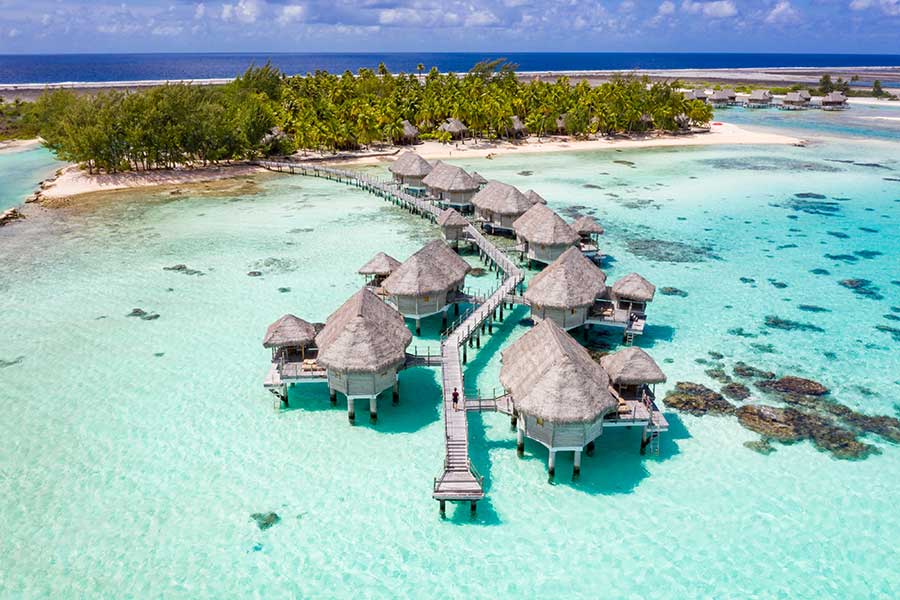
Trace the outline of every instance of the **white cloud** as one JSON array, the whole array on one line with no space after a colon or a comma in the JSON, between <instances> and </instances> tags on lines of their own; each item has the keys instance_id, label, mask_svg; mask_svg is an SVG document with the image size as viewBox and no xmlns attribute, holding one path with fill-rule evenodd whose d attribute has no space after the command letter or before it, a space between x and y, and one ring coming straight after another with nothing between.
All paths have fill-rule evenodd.
<instances>
[{"instance_id":1,"label":"white cloud","mask_svg":"<svg viewBox=\"0 0 900 600\"><path fill-rule=\"evenodd\" d=\"M849 4L849 8L853 10L864 10L870 8L874 0L854 0Z\"/></svg>"},{"instance_id":2,"label":"white cloud","mask_svg":"<svg viewBox=\"0 0 900 600\"><path fill-rule=\"evenodd\" d=\"M168 37L180 35L179 34L183 31L183 27L179 26L171 25L161 25L152 29L151 31L152 35Z\"/></svg>"},{"instance_id":3,"label":"white cloud","mask_svg":"<svg viewBox=\"0 0 900 600\"><path fill-rule=\"evenodd\" d=\"M657 13L658 16L668 16L674 14L676 8L674 2L667 0L662 2L658 8Z\"/></svg>"},{"instance_id":4,"label":"white cloud","mask_svg":"<svg viewBox=\"0 0 900 600\"><path fill-rule=\"evenodd\" d=\"M242 23L254 23L257 19L262 11L262 6L258 0L239 0L234 4L223 4L222 9L221 18L226 21L235 20Z\"/></svg>"},{"instance_id":5,"label":"white cloud","mask_svg":"<svg viewBox=\"0 0 900 600\"><path fill-rule=\"evenodd\" d=\"M856 11L862 11L873 7L878 6L885 15L892 16L900 16L900 0L852 0L849 5L849 9Z\"/></svg>"},{"instance_id":6,"label":"white cloud","mask_svg":"<svg viewBox=\"0 0 900 600\"><path fill-rule=\"evenodd\" d=\"M487 10L483 10L481 11L477 11L470 14L466 17L465 25L469 27L484 27L498 24L500 22L493 13Z\"/></svg>"},{"instance_id":7,"label":"white cloud","mask_svg":"<svg viewBox=\"0 0 900 600\"><path fill-rule=\"evenodd\" d=\"M17 37L20 33L18 29L14 28L13 28L8 31L8 36L9 38L13 38Z\"/></svg>"},{"instance_id":8,"label":"white cloud","mask_svg":"<svg viewBox=\"0 0 900 600\"><path fill-rule=\"evenodd\" d=\"M781 0L776 4L768 14L764 20L768 23L784 23L796 21L799 19L799 13L792 5L790 1L786 0Z\"/></svg>"},{"instance_id":9,"label":"white cloud","mask_svg":"<svg viewBox=\"0 0 900 600\"><path fill-rule=\"evenodd\" d=\"M206 12L206 7L204 3L200 3L195 6L194 19L200 20L205 16Z\"/></svg>"},{"instance_id":10,"label":"white cloud","mask_svg":"<svg viewBox=\"0 0 900 600\"><path fill-rule=\"evenodd\" d=\"M682 10L690 14L700 14L706 17L715 19L731 17L737 15L737 9L734 3L730 0L719 0L708 2L695 2L691 0L685 0L682 4Z\"/></svg>"},{"instance_id":11,"label":"white cloud","mask_svg":"<svg viewBox=\"0 0 900 600\"><path fill-rule=\"evenodd\" d=\"M278 18L278 22L283 25L286 25L303 21L306 13L306 8L302 5L287 5L281 8L281 12Z\"/></svg>"}]
</instances>

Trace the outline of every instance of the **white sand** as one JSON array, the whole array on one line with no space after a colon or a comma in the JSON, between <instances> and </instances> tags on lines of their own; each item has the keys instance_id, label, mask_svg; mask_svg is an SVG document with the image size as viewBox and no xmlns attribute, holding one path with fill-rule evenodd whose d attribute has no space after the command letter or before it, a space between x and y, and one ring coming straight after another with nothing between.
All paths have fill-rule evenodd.
<instances>
[{"instance_id":1,"label":"white sand","mask_svg":"<svg viewBox=\"0 0 900 600\"><path fill-rule=\"evenodd\" d=\"M95 192L166 185L176 185L218 180L249 175L263 171L260 167L244 164L236 165L189 169L161 170L145 172L130 172L110 174L91 175L75 166L66 167L60 177L46 186L41 194L43 199L60 199Z\"/></svg>"},{"instance_id":2,"label":"white sand","mask_svg":"<svg viewBox=\"0 0 900 600\"><path fill-rule=\"evenodd\" d=\"M40 139L34 138L36 139L20 140L14 140L0 141L0 153L11 152L16 152L30 149L38 147L40 144Z\"/></svg>"}]
</instances>

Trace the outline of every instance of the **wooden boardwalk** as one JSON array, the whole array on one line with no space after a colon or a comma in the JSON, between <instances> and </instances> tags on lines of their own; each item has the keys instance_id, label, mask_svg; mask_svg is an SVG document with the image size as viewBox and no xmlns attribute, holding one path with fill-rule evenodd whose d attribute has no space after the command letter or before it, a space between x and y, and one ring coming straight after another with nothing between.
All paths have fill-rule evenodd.
<instances>
[{"instance_id":1,"label":"wooden boardwalk","mask_svg":"<svg viewBox=\"0 0 900 600\"><path fill-rule=\"evenodd\" d=\"M467 238L477 246L484 260L493 263L504 274L502 283L492 294L481 299L481 304L453 323L441 340L441 355L445 444L445 458L441 475L434 480L433 497L440 502L443 511L445 501L470 501L474 511L475 503L484 496L483 480L471 463L469 456L468 423L460 349L472 336L478 334L484 322L493 318L501 305L516 296L517 288L524 278L524 273L502 252L471 224L465 230ZM258 161L259 166L274 171L329 179L358 187L434 222L442 210L430 202L403 192L394 182L369 176L358 172L315 165L308 165L288 162ZM460 396L459 410L453 410L452 395L455 388Z\"/></svg>"}]
</instances>

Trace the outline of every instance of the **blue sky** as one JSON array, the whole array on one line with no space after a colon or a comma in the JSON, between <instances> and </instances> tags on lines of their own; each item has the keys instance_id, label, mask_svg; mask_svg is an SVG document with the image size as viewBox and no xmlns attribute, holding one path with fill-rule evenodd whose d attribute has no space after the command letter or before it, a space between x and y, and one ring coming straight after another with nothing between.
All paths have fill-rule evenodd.
<instances>
[{"instance_id":1,"label":"blue sky","mask_svg":"<svg viewBox=\"0 0 900 600\"><path fill-rule=\"evenodd\" d=\"M0 53L199 51L494 51L684 51L900 53L900 0L620 0L611 2L580 0L429 0L240 0L200 2L179 0L175 2L83 0L0 0Z\"/></svg>"}]
</instances>

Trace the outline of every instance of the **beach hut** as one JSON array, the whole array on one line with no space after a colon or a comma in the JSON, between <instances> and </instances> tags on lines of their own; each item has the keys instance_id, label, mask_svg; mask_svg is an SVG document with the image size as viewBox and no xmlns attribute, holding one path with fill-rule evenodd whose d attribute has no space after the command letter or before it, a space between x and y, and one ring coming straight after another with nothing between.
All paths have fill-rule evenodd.
<instances>
[{"instance_id":1,"label":"beach hut","mask_svg":"<svg viewBox=\"0 0 900 600\"><path fill-rule=\"evenodd\" d=\"M807 102L810 102L812 98L811 93L807 90L803 89L805 90L800 90L797 92L800 96L803 99Z\"/></svg>"},{"instance_id":2,"label":"beach hut","mask_svg":"<svg viewBox=\"0 0 900 600\"><path fill-rule=\"evenodd\" d=\"M428 195L449 207L455 208L461 212L466 212L471 206L471 200L473 196L479 189L479 185L464 169L437 160L432 170L422 181L426 187Z\"/></svg>"},{"instance_id":3,"label":"beach hut","mask_svg":"<svg viewBox=\"0 0 900 600\"><path fill-rule=\"evenodd\" d=\"M580 240L580 236L557 214L545 205L537 202L513 223L513 227L517 240L522 246L522 251L527 260L548 264L554 261L564 252Z\"/></svg>"},{"instance_id":4,"label":"beach hut","mask_svg":"<svg viewBox=\"0 0 900 600\"><path fill-rule=\"evenodd\" d=\"M527 133L525 125L519 117L514 115L510 119L510 124L507 131L507 137L520 138L524 138Z\"/></svg>"},{"instance_id":5,"label":"beach hut","mask_svg":"<svg viewBox=\"0 0 900 600\"><path fill-rule=\"evenodd\" d=\"M580 239L579 246L583 254L589 257L597 256L599 251L598 237L604 233L603 227L592 217L586 215L578 218L571 226L574 231L579 235Z\"/></svg>"},{"instance_id":6,"label":"beach hut","mask_svg":"<svg viewBox=\"0 0 900 600\"><path fill-rule=\"evenodd\" d=\"M805 96L800 92L788 92L782 101L781 107L787 109L802 109L808 107L810 102L810 98ZM808 92L806 95L809 96Z\"/></svg>"},{"instance_id":7,"label":"beach hut","mask_svg":"<svg viewBox=\"0 0 900 600\"><path fill-rule=\"evenodd\" d=\"M446 327L446 310L454 300L453 296L456 291L462 288L466 275L470 269L470 265L456 254L443 240L435 240L426 245L401 264L382 284L388 300L404 317L415 319L417 336L420 332L420 319L441 313Z\"/></svg>"},{"instance_id":8,"label":"beach hut","mask_svg":"<svg viewBox=\"0 0 900 600\"><path fill-rule=\"evenodd\" d=\"M606 292L606 274L575 248L570 248L544 270L531 279L524 294L524 299L530 307L532 317L536 322L551 320L564 329L568 330L584 325L597 298Z\"/></svg>"},{"instance_id":9,"label":"beach hut","mask_svg":"<svg viewBox=\"0 0 900 600\"><path fill-rule=\"evenodd\" d=\"M407 188L414 193L424 191L425 187L423 180L433 169L432 165L418 154L412 151L406 151L397 158L387 169L392 173L394 181Z\"/></svg>"},{"instance_id":10,"label":"beach hut","mask_svg":"<svg viewBox=\"0 0 900 600\"><path fill-rule=\"evenodd\" d=\"M705 103L708 99L708 95L705 90L701 89L688 90L684 95L687 100L698 100Z\"/></svg>"},{"instance_id":11,"label":"beach hut","mask_svg":"<svg viewBox=\"0 0 900 600\"><path fill-rule=\"evenodd\" d=\"M316 348L315 344L316 330L314 325L292 314L286 314L270 325L267 329L263 342L263 346L272 350L272 363L297 362L316 359Z\"/></svg>"},{"instance_id":12,"label":"beach hut","mask_svg":"<svg viewBox=\"0 0 900 600\"><path fill-rule=\"evenodd\" d=\"M762 90L756 89L751 92L747 102L747 106L753 108L762 108L771 106L773 96L772 95L769 90Z\"/></svg>"},{"instance_id":13,"label":"beach hut","mask_svg":"<svg viewBox=\"0 0 900 600\"><path fill-rule=\"evenodd\" d=\"M602 357L599 362L609 375L611 386L623 401L631 400L641 401L649 407L655 399L655 384L666 382L666 376L656 362L643 349L633 346Z\"/></svg>"},{"instance_id":14,"label":"beach hut","mask_svg":"<svg viewBox=\"0 0 900 600\"><path fill-rule=\"evenodd\" d=\"M401 124L402 128L402 131L400 140L402 144L414 144L418 143L419 133L419 129L407 120L403 120Z\"/></svg>"},{"instance_id":15,"label":"beach hut","mask_svg":"<svg viewBox=\"0 0 900 600\"><path fill-rule=\"evenodd\" d=\"M527 437L545 446L549 450L548 469L550 478L554 478L556 453L562 451L574 451L574 478L580 474L581 455L584 448L602 434L604 417L617 408L617 402L609 392L609 377L603 368L593 360L587 351L552 320L545 320L524 335L502 352L500 380L510 398L517 424L517 453L521 456L524 451L524 438Z\"/></svg>"},{"instance_id":16,"label":"beach hut","mask_svg":"<svg viewBox=\"0 0 900 600\"><path fill-rule=\"evenodd\" d=\"M723 90L716 90L709 99L709 103L715 107L724 107L729 106L731 102L731 98L727 92Z\"/></svg>"},{"instance_id":17,"label":"beach hut","mask_svg":"<svg viewBox=\"0 0 900 600\"><path fill-rule=\"evenodd\" d=\"M545 205L547 204L547 201L539 194L533 190L531 188L525 192L525 197L534 204L538 204L539 203Z\"/></svg>"},{"instance_id":18,"label":"beach hut","mask_svg":"<svg viewBox=\"0 0 900 600\"><path fill-rule=\"evenodd\" d=\"M465 138L468 133L468 129L459 119L453 118L449 118L437 128L440 131L449 133L452 139L460 140Z\"/></svg>"},{"instance_id":19,"label":"beach hut","mask_svg":"<svg viewBox=\"0 0 900 600\"><path fill-rule=\"evenodd\" d=\"M821 103L824 110L841 110L847 108L847 98L843 93L835 91L830 93L823 97Z\"/></svg>"},{"instance_id":20,"label":"beach hut","mask_svg":"<svg viewBox=\"0 0 900 600\"><path fill-rule=\"evenodd\" d=\"M348 418L352 424L355 419L355 400L362 398L369 399L370 417L373 422L377 419L377 397L384 390L393 387L394 399L398 398L398 369L405 363L407 347L413 338L401 315L381 300L368 287L363 287L331 315L315 340L318 350L318 364L327 369L327 380L333 403L337 392L344 394L348 402Z\"/></svg>"},{"instance_id":21,"label":"beach hut","mask_svg":"<svg viewBox=\"0 0 900 600\"><path fill-rule=\"evenodd\" d=\"M367 285L374 288L380 288L384 280L402 263L384 252L379 252L369 261L358 270L358 273L365 277Z\"/></svg>"},{"instance_id":22,"label":"beach hut","mask_svg":"<svg viewBox=\"0 0 900 600\"><path fill-rule=\"evenodd\" d=\"M437 218L437 224L441 229L442 235L444 239L455 248L458 249L460 241L465 241L467 238L465 232L466 228L469 226L469 222L456 210L450 208L442 211Z\"/></svg>"},{"instance_id":23,"label":"beach hut","mask_svg":"<svg viewBox=\"0 0 900 600\"><path fill-rule=\"evenodd\" d=\"M515 187L498 181L491 181L472 197L471 201L475 209L476 220L481 221L484 229L494 233L511 233L513 229L513 223L536 203L530 199Z\"/></svg>"}]
</instances>

